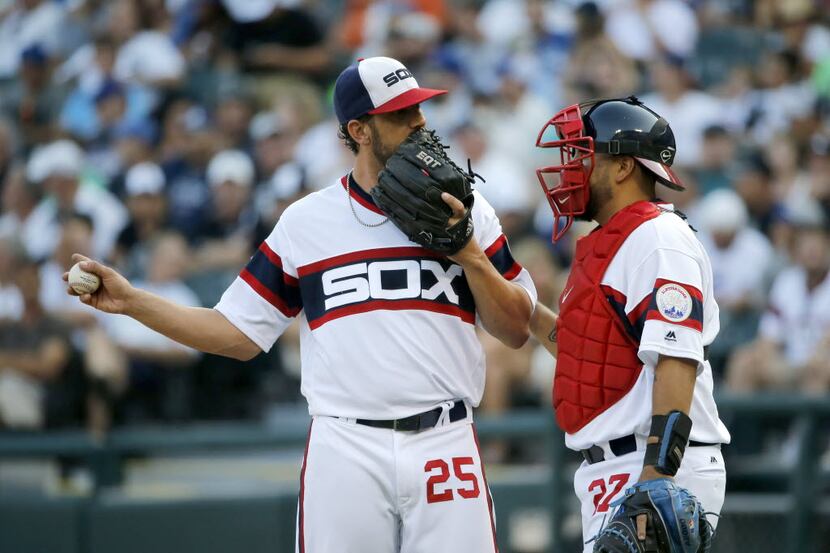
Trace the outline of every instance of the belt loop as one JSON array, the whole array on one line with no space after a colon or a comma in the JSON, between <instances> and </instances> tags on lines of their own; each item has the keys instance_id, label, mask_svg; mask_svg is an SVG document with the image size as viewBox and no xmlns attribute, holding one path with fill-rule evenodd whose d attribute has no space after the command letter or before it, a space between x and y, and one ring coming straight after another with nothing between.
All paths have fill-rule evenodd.
<instances>
[{"instance_id":1,"label":"belt loop","mask_svg":"<svg viewBox=\"0 0 830 553\"><path fill-rule=\"evenodd\" d=\"M456 403L454 402L449 401L443 402L440 406L441 412L436 422L435 427L443 426L451 422L450 417L450 411Z\"/></svg>"}]
</instances>

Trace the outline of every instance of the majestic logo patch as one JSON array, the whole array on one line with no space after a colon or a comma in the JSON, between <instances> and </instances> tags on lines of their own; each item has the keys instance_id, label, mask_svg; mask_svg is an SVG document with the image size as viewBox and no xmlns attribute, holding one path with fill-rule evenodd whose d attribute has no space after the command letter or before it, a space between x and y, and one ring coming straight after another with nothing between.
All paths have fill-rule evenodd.
<instances>
[{"instance_id":1,"label":"majestic logo patch","mask_svg":"<svg viewBox=\"0 0 830 553\"><path fill-rule=\"evenodd\" d=\"M666 333L664 339L669 342L676 342L677 340L675 332L671 329L670 331Z\"/></svg>"},{"instance_id":2,"label":"majestic logo patch","mask_svg":"<svg viewBox=\"0 0 830 553\"><path fill-rule=\"evenodd\" d=\"M660 314L666 319L671 322L679 323L688 319L692 312L693 303L691 295L687 290L680 285L675 283L667 283L660 287L655 294L657 308Z\"/></svg>"},{"instance_id":3,"label":"majestic logo patch","mask_svg":"<svg viewBox=\"0 0 830 553\"><path fill-rule=\"evenodd\" d=\"M673 154L670 150L666 149L661 151L660 155L661 159L664 163L669 163L673 156Z\"/></svg>"}]
</instances>

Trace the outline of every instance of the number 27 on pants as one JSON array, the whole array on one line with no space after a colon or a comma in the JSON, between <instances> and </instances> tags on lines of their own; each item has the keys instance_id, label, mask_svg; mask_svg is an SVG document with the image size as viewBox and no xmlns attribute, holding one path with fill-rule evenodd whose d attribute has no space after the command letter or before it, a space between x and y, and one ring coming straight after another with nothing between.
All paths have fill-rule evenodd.
<instances>
[{"instance_id":1,"label":"number 27 on pants","mask_svg":"<svg viewBox=\"0 0 830 553\"><path fill-rule=\"evenodd\" d=\"M449 464L444 459L435 459L425 462L424 472L430 475L426 482L427 503L435 503L454 500L454 491L463 499L469 499L479 497L480 489L477 476L474 472L465 472L465 467L475 464L472 457L455 457L451 459L452 471L460 486L455 488L450 485L445 486L451 476Z\"/></svg>"},{"instance_id":2,"label":"number 27 on pants","mask_svg":"<svg viewBox=\"0 0 830 553\"><path fill-rule=\"evenodd\" d=\"M630 478L630 474L625 473L611 475L608 479L606 484L605 479L597 479L591 482L588 487L588 492L593 494L594 514L608 512L610 503L614 498L623 488Z\"/></svg>"}]
</instances>

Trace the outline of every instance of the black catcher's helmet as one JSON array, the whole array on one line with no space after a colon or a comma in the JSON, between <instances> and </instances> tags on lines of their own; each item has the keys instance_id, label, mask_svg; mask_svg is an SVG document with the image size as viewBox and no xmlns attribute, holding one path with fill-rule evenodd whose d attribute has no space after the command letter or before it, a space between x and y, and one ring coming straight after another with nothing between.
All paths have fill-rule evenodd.
<instances>
[{"instance_id":1,"label":"black catcher's helmet","mask_svg":"<svg viewBox=\"0 0 830 553\"><path fill-rule=\"evenodd\" d=\"M594 154L630 155L651 172L662 184L677 190L685 190L683 184L671 169L676 151L674 135L666 120L643 104L635 96L629 98L597 100L567 107L550 119L541 130L537 139L537 147L559 149L561 164L537 169L537 175L555 215L554 240L559 239L569 227L574 216L582 215L587 207L590 193L589 182L594 165ZM564 216L567 220L564 228L559 228L558 220Z\"/></svg>"}]
</instances>

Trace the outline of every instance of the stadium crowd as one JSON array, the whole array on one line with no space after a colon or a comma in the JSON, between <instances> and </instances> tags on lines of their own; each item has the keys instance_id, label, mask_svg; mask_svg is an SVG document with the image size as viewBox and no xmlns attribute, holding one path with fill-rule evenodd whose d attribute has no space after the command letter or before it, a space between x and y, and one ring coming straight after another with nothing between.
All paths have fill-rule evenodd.
<instances>
[{"instance_id":1,"label":"stadium crowd","mask_svg":"<svg viewBox=\"0 0 830 553\"><path fill-rule=\"evenodd\" d=\"M685 211L713 259L716 298L721 308L721 332L709 355L718 377L734 391L794 390L827 395L830 383L830 8L824 0L199 0L0 0L0 427L20 429L84 426L101 431L113 425L149 422L261 417L267 405L299 401L297 329L289 330L271 351L245 364L188 350L124 317L101 316L66 294L61 276L76 251L110 262L139 286L183 304L212 306L290 202L337 181L351 166L351 154L339 140L329 94L338 71L361 56L387 55L402 60L422 85L451 91L422 106L429 124L452 141L451 153L486 178L478 187L499 214L516 259L532 272L542 301L553 306L560 294L576 236L589 230L585 224L556 245L550 243L553 221L534 174L551 153L533 148L539 128L562 106L589 98L636 95L671 122L679 147L675 167L690 190L662 196ZM482 332L488 360L488 382L482 409L495 414L514 406L547 404L554 365L533 342L514 352Z\"/></svg>"}]
</instances>

